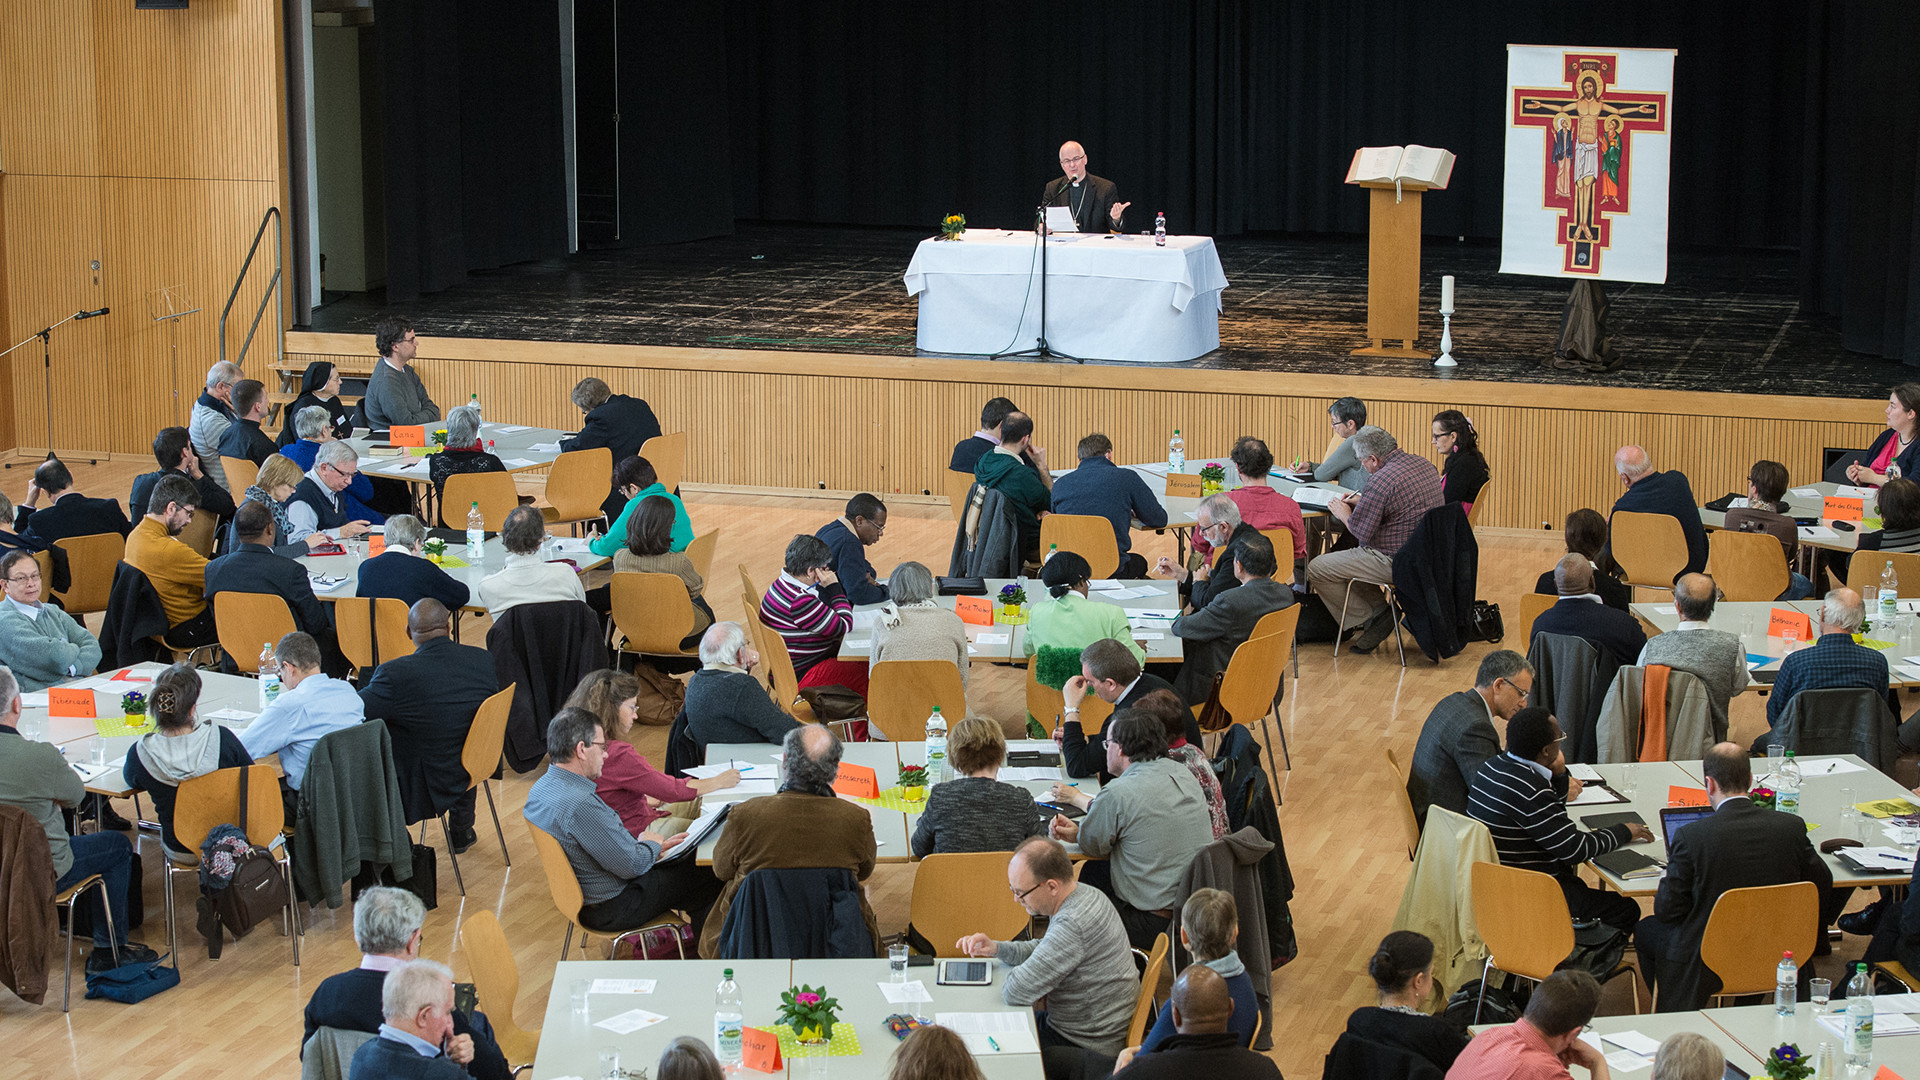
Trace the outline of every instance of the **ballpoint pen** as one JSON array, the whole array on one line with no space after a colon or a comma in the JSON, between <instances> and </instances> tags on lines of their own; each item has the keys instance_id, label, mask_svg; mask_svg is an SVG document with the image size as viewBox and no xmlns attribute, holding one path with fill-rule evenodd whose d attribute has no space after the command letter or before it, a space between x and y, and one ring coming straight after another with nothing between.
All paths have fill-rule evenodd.
<instances>
[{"instance_id":1,"label":"ballpoint pen","mask_svg":"<svg viewBox=\"0 0 1920 1080\"><path fill-rule=\"evenodd\" d=\"M994 1051L998 1053L1001 1049L996 1040L995 1041L990 1035L987 1040Z\"/></svg>"}]
</instances>

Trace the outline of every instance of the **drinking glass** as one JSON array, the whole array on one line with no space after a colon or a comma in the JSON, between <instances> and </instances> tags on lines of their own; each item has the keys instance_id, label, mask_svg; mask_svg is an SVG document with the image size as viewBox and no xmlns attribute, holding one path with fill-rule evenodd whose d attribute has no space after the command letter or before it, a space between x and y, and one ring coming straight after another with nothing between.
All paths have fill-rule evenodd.
<instances>
[{"instance_id":1,"label":"drinking glass","mask_svg":"<svg viewBox=\"0 0 1920 1080\"><path fill-rule=\"evenodd\" d=\"M89 740L89 751L91 764L96 767L104 767L106 763L106 742L104 738L97 736Z\"/></svg>"},{"instance_id":2,"label":"drinking glass","mask_svg":"<svg viewBox=\"0 0 1920 1080\"><path fill-rule=\"evenodd\" d=\"M1637 796L1637 769L1636 765L1629 763L1622 766L1621 792L1630 802Z\"/></svg>"},{"instance_id":3,"label":"drinking glass","mask_svg":"<svg viewBox=\"0 0 1920 1080\"><path fill-rule=\"evenodd\" d=\"M569 982L569 988L572 1010L575 1015L582 1016L588 1016L590 980L576 979Z\"/></svg>"},{"instance_id":4,"label":"drinking glass","mask_svg":"<svg viewBox=\"0 0 1920 1080\"><path fill-rule=\"evenodd\" d=\"M1783 655L1794 651L1798 638L1797 626L1783 629L1781 637Z\"/></svg>"},{"instance_id":5,"label":"drinking glass","mask_svg":"<svg viewBox=\"0 0 1920 1080\"><path fill-rule=\"evenodd\" d=\"M1896 846L1904 852L1911 854L1915 852L1916 848L1920 848L1920 827L1905 825L1896 825L1893 831Z\"/></svg>"},{"instance_id":6,"label":"drinking glass","mask_svg":"<svg viewBox=\"0 0 1920 1080\"><path fill-rule=\"evenodd\" d=\"M891 981L896 982L904 982L906 978L908 965L908 947L904 944L893 944L888 947L888 955Z\"/></svg>"},{"instance_id":7,"label":"drinking glass","mask_svg":"<svg viewBox=\"0 0 1920 1080\"><path fill-rule=\"evenodd\" d=\"M1811 1000L1815 1008L1816 1014L1825 1012L1830 998L1831 988L1831 980L1823 978L1814 978L1809 983Z\"/></svg>"},{"instance_id":8,"label":"drinking glass","mask_svg":"<svg viewBox=\"0 0 1920 1080\"><path fill-rule=\"evenodd\" d=\"M620 1057L618 1048L609 1046L601 1048L598 1055L600 1064L600 1076L605 1080L621 1080L621 1072L619 1063Z\"/></svg>"},{"instance_id":9,"label":"drinking glass","mask_svg":"<svg viewBox=\"0 0 1920 1080\"><path fill-rule=\"evenodd\" d=\"M1784 759L1785 747L1783 743L1768 743L1767 748L1768 769L1767 776L1769 780L1777 775Z\"/></svg>"}]
</instances>

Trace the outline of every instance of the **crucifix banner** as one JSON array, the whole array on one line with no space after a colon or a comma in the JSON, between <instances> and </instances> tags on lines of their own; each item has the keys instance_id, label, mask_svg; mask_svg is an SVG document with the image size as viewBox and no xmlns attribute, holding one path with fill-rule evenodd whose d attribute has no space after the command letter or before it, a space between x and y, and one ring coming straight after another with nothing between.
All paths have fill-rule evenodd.
<instances>
[{"instance_id":1,"label":"crucifix banner","mask_svg":"<svg viewBox=\"0 0 1920 1080\"><path fill-rule=\"evenodd\" d=\"M1509 45L1509 74L1505 106L1508 113L1501 272L1658 283L1666 279L1674 50L1573 48Z\"/></svg>"}]
</instances>

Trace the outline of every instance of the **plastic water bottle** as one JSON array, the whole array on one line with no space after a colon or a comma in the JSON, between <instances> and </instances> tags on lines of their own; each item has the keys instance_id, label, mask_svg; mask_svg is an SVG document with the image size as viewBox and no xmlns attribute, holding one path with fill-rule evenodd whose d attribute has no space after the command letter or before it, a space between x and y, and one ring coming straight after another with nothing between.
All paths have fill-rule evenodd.
<instances>
[{"instance_id":1,"label":"plastic water bottle","mask_svg":"<svg viewBox=\"0 0 1920 1080\"><path fill-rule=\"evenodd\" d=\"M466 554L470 562L476 562L483 557L485 524L484 517L478 507L476 500L471 504L466 524Z\"/></svg>"},{"instance_id":2,"label":"plastic water bottle","mask_svg":"<svg viewBox=\"0 0 1920 1080\"><path fill-rule=\"evenodd\" d=\"M1799 810L1802 779L1802 770L1795 759L1793 750L1788 750L1774 778L1775 798L1775 808L1781 812L1798 814Z\"/></svg>"},{"instance_id":3,"label":"plastic water bottle","mask_svg":"<svg viewBox=\"0 0 1920 1080\"><path fill-rule=\"evenodd\" d=\"M265 643L260 654L258 666L259 678L259 704L262 711L277 698L281 689L281 680L279 672L279 663L271 643Z\"/></svg>"},{"instance_id":4,"label":"plastic water bottle","mask_svg":"<svg viewBox=\"0 0 1920 1080\"><path fill-rule=\"evenodd\" d=\"M1890 559L1885 566L1880 578L1878 594L1878 612L1877 627L1883 632L1889 632L1898 614L1897 605L1899 582Z\"/></svg>"},{"instance_id":5,"label":"plastic water bottle","mask_svg":"<svg viewBox=\"0 0 1920 1080\"><path fill-rule=\"evenodd\" d=\"M948 726L939 706L935 706L927 722L925 735L927 779L929 786L948 779L947 768Z\"/></svg>"},{"instance_id":6,"label":"plastic water bottle","mask_svg":"<svg viewBox=\"0 0 1920 1080\"><path fill-rule=\"evenodd\" d=\"M1776 970L1775 1010L1777 1015L1789 1017L1794 1016L1796 1005L1797 977L1798 968L1789 950L1784 954Z\"/></svg>"},{"instance_id":7,"label":"plastic water bottle","mask_svg":"<svg viewBox=\"0 0 1920 1080\"><path fill-rule=\"evenodd\" d=\"M1044 566L1046 561L1051 559L1058 551L1057 544L1050 544L1047 554L1043 558L1042 562Z\"/></svg>"},{"instance_id":8,"label":"plastic water bottle","mask_svg":"<svg viewBox=\"0 0 1920 1080\"><path fill-rule=\"evenodd\" d=\"M1872 1054L1874 1012L1873 995L1873 981L1866 964L1862 962L1856 965L1856 973L1847 988L1847 1014L1845 1048L1848 1066L1864 1068L1870 1064Z\"/></svg>"},{"instance_id":9,"label":"plastic water bottle","mask_svg":"<svg viewBox=\"0 0 1920 1080\"><path fill-rule=\"evenodd\" d=\"M1171 473L1183 473L1185 464L1185 443L1179 429L1175 429L1172 437L1169 442L1168 468Z\"/></svg>"},{"instance_id":10,"label":"plastic water bottle","mask_svg":"<svg viewBox=\"0 0 1920 1080\"><path fill-rule=\"evenodd\" d=\"M714 1052L719 1061L724 1064L740 1062L742 1054L743 1003L741 993L734 979L733 968L723 970L723 978L716 991L716 1010L714 1016Z\"/></svg>"},{"instance_id":11,"label":"plastic water bottle","mask_svg":"<svg viewBox=\"0 0 1920 1080\"><path fill-rule=\"evenodd\" d=\"M476 392L470 395L469 407L473 410L477 422L481 420L482 407Z\"/></svg>"},{"instance_id":12,"label":"plastic water bottle","mask_svg":"<svg viewBox=\"0 0 1920 1080\"><path fill-rule=\"evenodd\" d=\"M1154 232L1156 245L1164 247L1166 242L1166 217L1163 211L1157 212Z\"/></svg>"}]
</instances>

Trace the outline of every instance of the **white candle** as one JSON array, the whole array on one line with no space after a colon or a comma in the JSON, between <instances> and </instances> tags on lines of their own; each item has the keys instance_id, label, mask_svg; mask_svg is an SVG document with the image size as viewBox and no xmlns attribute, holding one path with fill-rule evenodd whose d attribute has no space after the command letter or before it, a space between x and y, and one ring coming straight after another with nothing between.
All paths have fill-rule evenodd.
<instances>
[{"instance_id":1,"label":"white candle","mask_svg":"<svg viewBox=\"0 0 1920 1080\"><path fill-rule=\"evenodd\" d=\"M1442 277L1442 286L1440 308L1441 313L1451 313L1454 308L1454 276L1447 275Z\"/></svg>"}]
</instances>

